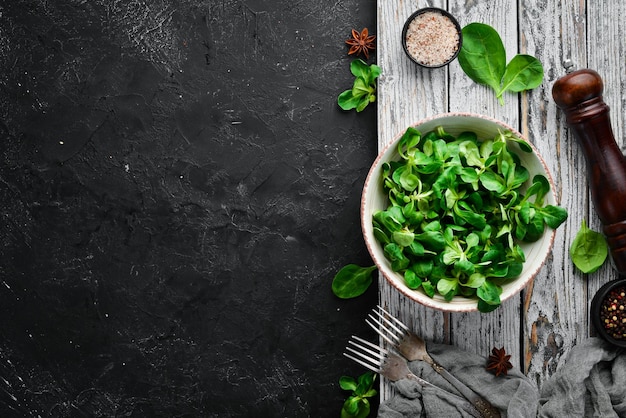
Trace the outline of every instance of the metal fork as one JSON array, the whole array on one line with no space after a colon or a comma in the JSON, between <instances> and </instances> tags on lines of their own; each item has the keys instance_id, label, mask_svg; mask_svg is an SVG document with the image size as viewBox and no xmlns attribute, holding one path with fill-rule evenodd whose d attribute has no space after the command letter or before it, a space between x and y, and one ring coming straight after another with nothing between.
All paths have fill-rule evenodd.
<instances>
[{"instance_id":1,"label":"metal fork","mask_svg":"<svg viewBox=\"0 0 626 418\"><path fill-rule=\"evenodd\" d=\"M383 376L391 381L395 382L402 379L409 379L413 380L423 387L428 387L443 392L448 396L456 400L457 404L472 416L476 418L486 418L469 402L465 399L447 391L417 376L410 370L406 359L395 353L356 336L352 336L353 339L348 341L348 345L343 355L347 357L370 370Z\"/></svg>"},{"instance_id":2,"label":"metal fork","mask_svg":"<svg viewBox=\"0 0 626 418\"><path fill-rule=\"evenodd\" d=\"M427 351L425 341L410 331L409 327L396 318L379 305L378 310L374 309L374 313L377 318L370 314L368 315L372 322L366 319L366 321L380 336L400 353L406 360L411 361L419 360L424 361L428 364L439 374L451 384L486 418L498 418L501 416L499 410L493 406L490 402L485 399L459 380L441 365L434 361Z\"/></svg>"}]
</instances>

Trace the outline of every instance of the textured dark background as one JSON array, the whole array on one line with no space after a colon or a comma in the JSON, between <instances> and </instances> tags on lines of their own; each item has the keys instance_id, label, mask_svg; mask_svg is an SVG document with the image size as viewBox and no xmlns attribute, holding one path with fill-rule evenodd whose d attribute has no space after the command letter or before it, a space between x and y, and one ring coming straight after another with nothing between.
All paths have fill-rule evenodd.
<instances>
[{"instance_id":1,"label":"textured dark background","mask_svg":"<svg viewBox=\"0 0 626 418\"><path fill-rule=\"evenodd\" d=\"M362 184L376 153L376 105L359 114L339 110L335 97L352 84L345 41L353 27L375 29L376 0L263 1L259 0L6 0L0 2L0 197L0 417L183 416L336 417L346 396L336 383L342 374L356 375L365 371L340 355L351 333L369 336L363 318L377 300L374 286L361 298L347 301L336 299L329 288L333 275L345 263L371 264L359 228L359 203Z\"/></svg>"}]
</instances>

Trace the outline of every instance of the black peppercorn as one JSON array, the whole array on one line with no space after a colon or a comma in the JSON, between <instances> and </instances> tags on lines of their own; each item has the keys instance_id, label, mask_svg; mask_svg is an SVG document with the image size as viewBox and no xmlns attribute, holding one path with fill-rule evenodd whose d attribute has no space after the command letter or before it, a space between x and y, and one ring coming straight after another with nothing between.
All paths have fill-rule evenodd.
<instances>
[{"instance_id":1,"label":"black peppercorn","mask_svg":"<svg viewBox=\"0 0 626 418\"><path fill-rule=\"evenodd\" d=\"M590 316L591 321L595 329L600 336L610 343L616 346L626 348L626 277L621 277L618 279L604 284L596 293L591 303Z\"/></svg>"},{"instance_id":2,"label":"black peppercorn","mask_svg":"<svg viewBox=\"0 0 626 418\"><path fill-rule=\"evenodd\" d=\"M626 304L626 287L619 287L610 291L606 297L602 300L600 308L600 314L601 322L608 335L617 340L626 340L626 312L625 308Z\"/></svg>"}]
</instances>

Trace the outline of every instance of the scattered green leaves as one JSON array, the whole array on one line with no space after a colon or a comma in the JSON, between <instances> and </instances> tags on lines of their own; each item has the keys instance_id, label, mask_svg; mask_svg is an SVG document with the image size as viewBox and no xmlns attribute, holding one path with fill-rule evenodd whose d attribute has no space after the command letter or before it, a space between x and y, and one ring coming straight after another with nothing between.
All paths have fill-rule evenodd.
<instances>
[{"instance_id":1,"label":"scattered green leaves","mask_svg":"<svg viewBox=\"0 0 626 418\"><path fill-rule=\"evenodd\" d=\"M375 373L369 371L359 376L357 380L348 376L342 376L339 381L340 387L345 390L352 391L352 393L346 400L343 405L341 412L341 418L364 418L368 416L370 412L370 403L368 399L377 395L377 391L373 387L376 377Z\"/></svg>"},{"instance_id":2,"label":"scattered green leaves","mask_svg":"<svg viewBox=\"0 0 626 418\"><path fill-rule=\"evenodd\" d=\"M345 299L353 298L361 295L368 289L372 282L372 273L377 268L375 265L366 267L362 267L355 264L348 264L340 269L338 273L335 276L332 283L332 290L335 295L340 298Z\"/></svg>"},{"instance_id":3,"label":"scattered green leaves","mask_svg":"<svg viewBox=\"0 0 626 418\"><path fill-rule=\"evenodd\" d=\"M522 54L517 55L506 65L506 51L499 35L493 27L480 23L470 23L462 29L463 41L458 57L459 64L463 70L473 81L490 86L494 91L501 104L505 103L502 96L505 91L516 92L533 89L540 85L543 79L544 72L541 62L533 56Z\"/></svg>"},{"instance_id":4,"label":"scattered green leaves","mask_svg":"<svg viewBox=\"0 0 626 418\"><path fill-rule=\"evenodd\" d=\"M347 90L341 93L338 97L338 105L344 110L356 109L357 113L363 111L368 104L375 101L376 85L376 80L381 73L381 68L374 64L369 65L361 59L356 59L351 62L350 67L351 72L355 77L352 89Z\"/></svg>"},{"instance_id":5,"label":"scattered green leaves","mask_svg":"<svg viewBox=\"0 0 626 418\"><path fill-rule=\"evenodd\" d=\"M474 132L464 132L456 137L449 135L441 126L423 136L416 128L409 127L400 139L396 147L401 159L384 163L382 167L382 186L389 199L388 207L373 214L374 235L381 245L392 269L403 276L408 287L422 290L431 297L438 294L449 300L458 295L478 299L478 309L482 312L492 311L500 305L501 286L519 276L526 256L518 242L534 242L542 236L546 226L555 229L567 219L567 210L544 202L551 185L545 176L537 175L532 178L516 153L508 149L514 142L522 152L533 152L530 145L510 132L499 132L494 138L480 141Z\"/></svg>"},{"instance_id":6,"label":"scattered green leaves","mask_svg":"<svg viewBox=\"0 0 626 418\"><path fill-rule=\"evenodd\" d=\"M608 245L605 237L601 234L588 228L584 219L582 219L581 227L574 239L570 247L570 257L577 268L584 273L592 273L599 269L605 261L608 255Z\"/></svg>"}]
</instances>

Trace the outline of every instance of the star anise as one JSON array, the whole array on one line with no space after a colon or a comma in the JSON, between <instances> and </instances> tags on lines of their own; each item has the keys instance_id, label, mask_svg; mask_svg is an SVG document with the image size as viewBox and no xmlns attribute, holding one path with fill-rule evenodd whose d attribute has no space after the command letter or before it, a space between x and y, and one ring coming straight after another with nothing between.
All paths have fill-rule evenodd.
<instances>
[{"instance_id":1,"label":"star anise","mask_svg":"<svg viewBox=\"0 0 626 418\"><path fill-rule=\"evenodd\" d=\"M487 366L486 369L495 372L496 377L500 375L500 374L507 375L509 369L513 367L510 361L511 355L506 354L504 347L499 349L494 347L491 355L489 355Z\"/></svg>"},{"instance_id":2,"label":"star anise","mask_svg":"<svg viewBox=\"0 0 626 418\"><path fill-rule=\"evenodd\" d=\"M375 42L376 36L372 35L369 35L368 29L364 28L360 33L356 30L352 28L352 38L345 41L346 44L350 46L348 53L350 55L358 55L362 53L368 60L370 51L375 49Z\"/></svg>"}]
</instances>

